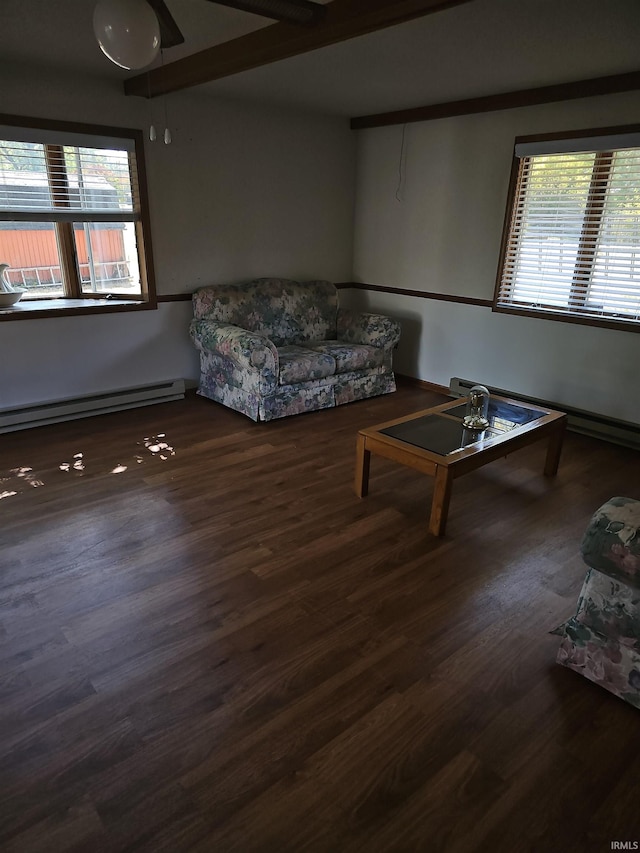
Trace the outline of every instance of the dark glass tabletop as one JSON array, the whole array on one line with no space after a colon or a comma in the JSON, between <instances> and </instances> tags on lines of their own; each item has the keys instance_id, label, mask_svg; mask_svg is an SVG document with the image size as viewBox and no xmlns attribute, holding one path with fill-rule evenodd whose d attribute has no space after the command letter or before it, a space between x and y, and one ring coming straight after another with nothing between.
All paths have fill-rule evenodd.
<instances>
[{"instance_id":1,"label":"dark glass tabletop","mask_svg":"<svg viewBox=\"0 0 640 853\"><path fill-rule=\"evenodd\" d=\"M481 443L485 439L508 432L518 427L539 419L545 415L545 411L522 407L490 398L488 415L489 427L482 431L473 431L464 428L462 421L466 413L466 402L448 409L443 413L435 413L412 419L381 430L381 433L441 455L447 455L466 447Z\"/></svg>"}]
</instances>

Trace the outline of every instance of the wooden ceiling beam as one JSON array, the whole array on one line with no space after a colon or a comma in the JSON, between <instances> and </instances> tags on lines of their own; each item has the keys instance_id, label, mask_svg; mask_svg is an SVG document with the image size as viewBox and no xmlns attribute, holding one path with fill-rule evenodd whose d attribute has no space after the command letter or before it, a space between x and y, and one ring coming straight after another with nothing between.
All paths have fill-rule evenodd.
<instances>
[{"instance_id":1,"label":"wooden ceiling beam","mask_svg":"<svg viewBox=\"0 0 640 853\"><path fill-rule=\"evenodd\" d=\"M352 118L350 122L351 129L361 129L419 122L479 113L539 105L548 103L620 93L640 89L640 71L624 73L503 93L435 104L384 113L366 115Z\"/></svg>"},{"instance_id":2,"label":"wooden ceiling beam","mask_svg":"<svg viewBox=\"0 0 640 853\"><path fill-rule=\"evenodd\" d=\"M124 85L125 94L146 97L154 97L212 81L356 37L403 23L471 0L334 0L326 5L327 13L315 27L300 27L286 22L271 25L128 79Z\"/></svg>"}]
</instances>

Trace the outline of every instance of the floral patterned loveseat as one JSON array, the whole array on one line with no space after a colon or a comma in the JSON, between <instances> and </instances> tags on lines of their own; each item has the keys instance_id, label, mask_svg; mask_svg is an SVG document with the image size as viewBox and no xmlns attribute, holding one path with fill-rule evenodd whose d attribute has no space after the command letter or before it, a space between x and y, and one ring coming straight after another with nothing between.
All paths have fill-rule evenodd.
<instances>
[{"instance_id":1,"label":"floral patterned loveseat","mask_svg":"<svg viewBox=\"0 0 640 853\"><path fill-rule=\"evenodd\" d=\"M401 337L399 324L388 317L339 309L336 286L326 281L301 282L284 279L263 278L243 284L207 286L193 293L194 316L189 333L200 354L200 379L198 393L243 413L255 421L263 421L334 406L395 391L396 386L392 366L392 352Z\"/></svg>"},{"instance_id":2,"label":"floral patterned loveseat","mask_svg":"<svg viewBox=\"0 0 640 853\"><path fill-rule=\"evenodd\" d=\"M557 657L558 662L578 672L636 707L640 708L640 501L626 497L613 497L596 511L583 538L582 555L589 568L580 595L575 616L555 631L563 637Z\"/></svg>"}]
</instances>

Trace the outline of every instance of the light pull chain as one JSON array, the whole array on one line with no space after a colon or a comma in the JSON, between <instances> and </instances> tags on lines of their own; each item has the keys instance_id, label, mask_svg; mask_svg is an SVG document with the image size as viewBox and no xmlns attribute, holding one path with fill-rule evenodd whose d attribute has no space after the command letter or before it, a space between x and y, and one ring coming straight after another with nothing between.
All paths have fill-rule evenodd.
<instances>
[{"instance_id":1,"label":"light pull chain","mask_svg":"<svg viewBox=\"0 0 640 853\"><path fill-rule=\"evenodd\" d=\"M150 123L149 130L149 140L154 143L157 138L156 128L153 121L153 111L150 80L150 73L148 70L147 75L147 83L149 106ZM172 140L171 132L168 126L167 109L167 104L166 95L162 95L164 115L164 122L165 126L163 136L164 144L167 145L171 144ZM164 51L160 50L161 60L162 68L164 64Z\"/></svg>"},{"instance_id":2,"label":"light pull chain","mask_svg":"<svg viewBox=\"0 0 640 853\"><path fill-rule=\"evenodd\" d=\"M156 130L155 126L153 122L153 109L151 96L150 77L150 73L151 72L147 71L147 87L148 91L149 111L150 122L149 131L149 140L154 143L156 139Z\"/></svg>"},{"instance_id":3,"label":"light pull chain","mask_svg":"<svg viewBox=\"0 0 640 853\"><path fill-rule=\"evenodd\" d=\"M400 153L398 167L398 181L395 194L395 197L398 202L402 202L401 192L403 187L404 178L403 171L403 162L405 158L405 135L407 126L405 122L403 126L402 133Z\"/></svg>"},{"instance_id":4,"label":"light pull chain","mask_svg":"<svg viewBox=\"0 0 640 853\"><path fill-rule=\"evenodd\" d=\"M165 145L171 144L172 138L170 130L168 126L167 109L167 96L163 94L164 118L165 127L164 134L164 141ZM161 50L161 66L164 67L164 50Z\"/></svg>"}]
</instances>

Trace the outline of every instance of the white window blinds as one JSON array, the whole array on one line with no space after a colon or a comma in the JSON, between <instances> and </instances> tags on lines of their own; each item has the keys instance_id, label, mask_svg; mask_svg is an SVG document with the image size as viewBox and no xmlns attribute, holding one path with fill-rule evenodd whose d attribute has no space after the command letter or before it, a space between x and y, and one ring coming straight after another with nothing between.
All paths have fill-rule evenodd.
<instances>
[{"instance_id":1,"label":"white window blinds","mask_svg":"<svg viewBox=\"0 0 640 853\"><path fill-rule=\"evenodd\" d=\"M0 138L0 217L5 220L22 221L68 221L85 222L134 221L139 218L140 206L138 195L135 189L138 185L134 152L121 148L100 148L83 145L66 145Z\"/></svg>"},{"instance_id":2,"label":"white window blinds","mask_svg":"<svg viewBox=\"0 0 640 853\"><path fill-rule=\"evenodd\" d=\"M616 138L597 138L598 149L586 150L585 140L578 140L574 146L566 139L559 141L563 153L527 153L527 146L516 146L518 172L496 295L495 307L634 324L640 322L640 149L629 146L638 140Z\"/></svg>"}]
</instances>

